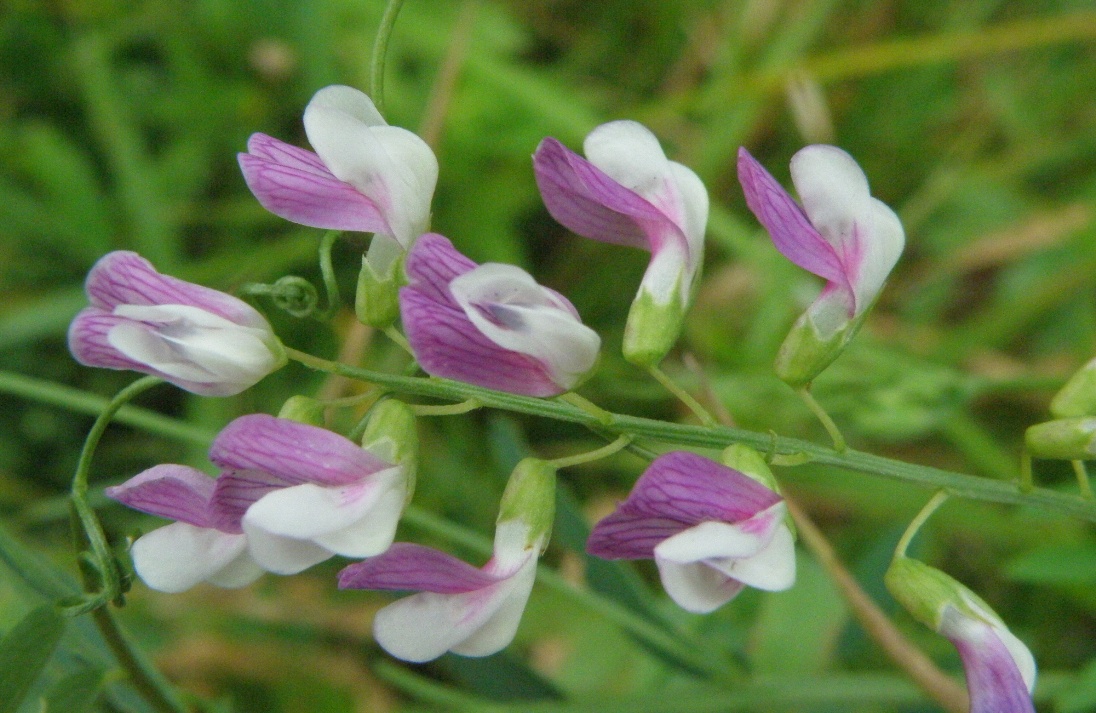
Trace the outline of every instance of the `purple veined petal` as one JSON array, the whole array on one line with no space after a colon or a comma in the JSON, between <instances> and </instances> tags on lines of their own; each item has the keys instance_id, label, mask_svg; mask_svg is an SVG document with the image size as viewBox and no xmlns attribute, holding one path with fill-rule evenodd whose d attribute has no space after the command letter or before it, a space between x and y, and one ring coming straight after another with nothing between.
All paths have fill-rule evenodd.
<instances>
[{"instance_id":1,"label":"purple veined petal","mask_svg":"<svg viewBox=\"0 0 1096 713\"><path fill-rule=\"evenodd\" d=\"M216 527L226 532L243 533L242 520L248 508L268 493L291 485L283 478L258 470L226 470L216 479L210 505L211 516Z\"/></svg>"},{"instance_id":2,"label":"purple veined petal","mask_svg":"<svg viewBox=\"0 0 1096 713\"><path fill-rule=\"evenodd\" d=\"M793 263L829 281L849 288L849 280L840 255L812 224L803 210L761 164L754 159L745 148L740 148L738 156L738 173L748 206L771 236L777 249Z\"/></svg>"},{"instance_id":3,"label":"purple veined petal","mask_svg":"<svg viewBox=\"0 0 1096 713\"><path fill-rule=\"evenodd\" d=\"M108 497L136 510L166 518L181 521L200 528L214 527L210 513L210 502L214 491L215 481L204 473L188 466L169 464L162 464L146 470L117 486L107 487L104 492Z\"/></svg>"},{"instance_id":4,"label":"purple veined petal","mask_svg":"<svg viewBox=\"0 0 1096 713\"><path fill-rule=\"evenodd\" d=\"M233 470L257 470L279 477L288 485L311 483L319 485L347 485L391 466L342 436L325 429L263 414L252 414L235 419L219 433L210 450L210 459L220 467Z\"/></svg>"},{"instance_id":5,"label":"purple veined petal","mask_svg":"<svg viewBox=\"0 0 1096 713\"><path fill-rule=\"evenodd\" d=\"M249 188L264 208L278 216L295 223L325 229L380 233L388 233L393 230L373 202L349 184L339 180L329 173L320 174L312 170L283 165L261 157L240 153L237 158Z\"/></svg>"},{"instance_id":6,"label":"purple veined petal","mask_svg":"<svg viewBox=\"0 0 1096 713\"><path fill-rule=\"evenodd\" d=\"M410 282L410 286L433 301L457 307L449 291L449 283L458 276L476 268L477 264L456 250L450 241L440 234L428 233L419 238L409 252L405 264L405 270Z\"/></svg>"},{"instance_id":7,"label":"purple veined petal","mask_svg":"<svg viewBox=\"0 0 1096 713\"><path fill-rule=\"evenodd\" d=\"M87 307L80 311L70 325L68 332L68 348L78 362L86 366L124 370L132 370L147 373L149 369L148 365L126 357L110 344L109 337L111 330L128 320L98 307Z\"/></svg>"},{"instance_id":8,"label":"purple veined petal","mask_svg":"<svg viewBox=\"0 0 1096 713\"><path fill-rule=\"evenodd\" d=\"M545 206L557 221L576 234L599 241L652 251L652 235L676 229L671 220L648 201L619 183L588 161L568 149L557 140L549 137L541 141L533 157L536 180Z\"/></svg>"},{"instance_id":9,"label":"purple veined petal","mask_svg":"<svg viewBox=\"0 0 1096 713\"><path fill-rule=\"evenodd\" d=\"M111 311L119 305L185 305L201 309L228 320L238 325L270 331L270 326L260 313L240 299L216 290L158 273L148 261L136 253L127 251L116 251L107 254L95 264L88 275L85 286L92 306Z\"/></svg>"},{"instance_id":10,"label":"purple veined petal","mask_svg":"<svg viewBox=\"0 0 1096 713\"><path fill-rule=\"evenodd\" d=\"M663 587L673 601L687 611L699 614L709 613L724 605L740 593L746 587L743 583L731 578L702 562L681 563L665 560L655 557Z\"/></svg>"},{"instance_id":11,"label":"purple veined petal","mask_svg":"<svg viewBox=\"0 0 1096 713\"><path fill-rule=\"evenodd\" d=\"M504 579L494 576L474 567L459 559L434 549L409 543L395 543L383 554L346 567L339 573L339 587L345 589L401 590L421 591L446 595L471 592L496 584Z\"/></svg>"},{"instance_id":12,"label":"purple veined petal","mask_svg":"<svg viewBox=\"0 0 1096 713\"><path fill-rule=\"evenodd\" d=\"M586 545L586 551L590 554L607 560L624 559L650 559L654 557L654 549L659 543L685 530L689 526L675 519L653 517L645 514L631 513L618 508L618 510L599 521L592 531Z\"/></svg>"},{"instance_id":13,"label":"purple veined petal","mask_svg":"<svg viewBox=\"0 0 1096 713\"><path fill-rule=\"evenodd\" d=\"M242 535L225 533L215 529L195 526L185 522L177 522L144 534L133 543L131 553L136 573L150 588L167 593L182 592L229 569L237 569L237 559L245 554L246 538Z\"/></svg>"},{"instance_id":14,"label":"purple veined petal","mask_svg":"<svg viewBox=\"0 0 1096 713\"><path fill-rule=\"evenodd\" d=\"M1035 709L1031 699L1030 690L1012 653L1000 637L998 629L985 621L972 617L949 605L942 614L940 632L952 641L959 653L964 665L970 699L970 713L1034 713Z\"/></svg>"},{"instance_id":15,"label":"purple veined petal","mask_svg":"<svg viewBox=\"0 0 1096 713\"><path fill-rule=\"evenodd\" d=\"M413 287L403 287L399 294L401 314L407 338L417 359L424 370L433 376L452 379L492 389L536 397L554 396L566 391L567 387L556 383L545 365L533 357L504 349L483 335L459 308L436 302L426 294Z\"/></svg>"},{"instance_id":16,"label":"purple veined petal","mask_svg":"<svg viewBox=\"0 0 1096 713\"><path fill-rule=\"evenodd\" d=\"M254 133L248 138L247 149L246 155L282 166L289 169L295 169L308 172L318 176L335 178L315 153L282 141L271 136L261 133Z\"/></svg>"},{"instance_id":17,"label":"purple veined petal","mask_svg":"<svg viewBox=\"0 0 1096 713\"><path fill-rule=\"evenodd\" d=\"M690 526L708 520L732 522L749 518L779 502L781 498L778 494L739 472L703 457L686 451L674 451L663 455L654 460L637 482L620 509L635 514L676 520Z\"/></svg>"}]
</instances>

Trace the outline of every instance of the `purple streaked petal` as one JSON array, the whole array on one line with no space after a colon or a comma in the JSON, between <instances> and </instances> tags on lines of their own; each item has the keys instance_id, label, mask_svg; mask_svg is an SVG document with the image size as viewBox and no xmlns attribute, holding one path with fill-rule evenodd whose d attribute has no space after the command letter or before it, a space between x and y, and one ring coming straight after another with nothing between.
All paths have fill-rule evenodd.
<instances>
[{"instance_id":1,"label":"purple streaked petal","mask_svg":"<svg viewBox=\"0 0 1096 713\"><path fill-rule=\"evenodd\" d=\"M669 218L647 200L622 185L588 161L564 146L558 140L548 137L541 142L533 156L536 180L546 207L555 219L576 234L604 242L640 248L650 251L659 247L651 244L652 238L667 231L681 231Z\"/></svg>"},{"instance_id":2,"label":"purple streaked petal","mask_svg":"<svg viewBox=\"0 0 1096 713\"><path fill-rule=\"evenodd\" d=\"M261 133L256 133L249 137L247 148L247 153L254 157L267 160L285 167L309 172L319 176L334 177L315 153L282 141L271 136Z\"/></svg>"},{"instance_id":3,"label":"purple streaked petal","mask_svg":"<svg viewBox=\"0 0 1096 713\"><path fill-rule=\"evenodd\" d=\"M956 647L963 662L970 699L970 713L1034 713L1030 690L1011 652L999 635L997 628L979 619L966 615L953 606L948 606L943 613L941 621L941 633L948 637Z\"/></svg>"},{"instance_id":4,"label":"purple streaked petal","mask_svg":"<svg viewBox=\"0 0 1096 713\"><path fill-rule=\"evenodd\" d=\"M125 357L109 341L110 331L115 327L129 321L127 318L115 315L98 307L87 307L80 311L70 325L68 332L68 346L75 359L83 365L101 368L119 369L140 371L144 373L159 373L150 370L148 365Z\"/></svg>"},{"instance_id":5,"label":"purple streaked petal","mask_svg":"<svg viewBox=\"0 0 1096 713\"><path fill-rule=\"evenodd\" d=\"M477 268L477 264L456 250L450 241L440 234L428 233L420 237L409 252L406 259L405 268L411 287L428 297L433 301L458 307L449 290L449 283L456 277Z\"/></svg>"},{"instance_id":6,"label":"purple streaked petal","mask_svg":"<svg viewBox=\"0 0 1096 713\"><path fill-rule=\"evenodd\" d=\"M215 481L204 473L188 466L169 464L162 464L146 470L118 486L108 487L104 491L107 496L131 508L147 513L187 523L202 528L213 527L209 506L214 491Z\"/></svg>"},{"instance_id":7,"label":"purple streaked petal","mask_svg":"<svg viewBox=\"0 0 1096 713\"><path fill-rule=\"evenodd\" d=\"M454 594L470 592L496 584L506 578L494 576L474 567L459 559L434 549L409 543L395 543L383 554L346 567L339 573L339 587L345 589L410 590L446 594Z\"/></svg>"},{"instance_id":8,"label":"purple streaked petal","mask_svg":"<svg viewBox=\"0 0 1096 713\"><path fill-rule=\"evenodd\" d=\"M745 148L740 148L738 156L738 173L748 206L769 233L777 249L795 264L827 280L849 288L849 277L840 257L835 249L814 227L801 207L762 165L753 158Z\"/></svg>"},{"instance_id":9,"label":"purple streaked petal","mask_svg":"<svg viewBox=\"0 0 1096 713\"><path fill-rule=\"evenodd\" d=\"M323 229L389 233L393 230L373 202L349 184L339 180L329 173L319 174L313 170L283 165L261 157L240 153L238 158L241 169L249 188L263 207L278 216L295 223Z\"/></svg>"},{"instance_id":10,"label":"purple streaked petal","mask_svg":"<svg viewBox=\"0 0 1096 713\"><path fill-rule=\"evenodd\" d=\"M234 470L257 470L282 478L287 485L310 483L321 485L346 485L392 466L342 436L325 429L263 414L252 414L235 419L219 433L210 450L210 459L222 468Z\"/></svg>"},{"instance_id":11,"label":"purple streaked petal","mask_svg":"<svg viewBox=\"0 0 1096 713\"><path fill-rule=\"evenodd\" d=\"M568 387L554 382L548 369L534 357L503 349L480 332L460 309L436 302L427 294L411 286L400 289L399 298L402 318L407 338L419 363L427 373L501 391L539 397L555 396L566 391Z\"/></svg>"},{"instance_id":12,"label":"purple streaked petal","mask_svg":"<svg viewBox=\"0 0 1096 713\"><path fill-rule=\"evenodd\" d=\"M285 479L259 470L227 470L216 480L210 504L210 512L216 527L226 532L243 533L242 520L248 508L268 493L290 485Z\"/></svg>"},{"instance_id":13,"label":"purple streaked petal","mask_svg":"<svg viewBox=\"0 0 1096 713\"><path fill-rule=\"evenodd\" d=\"M254 308L237 298L216 290L158 273L150 262L136 253L127 251L116 251L107 254L96 263L88 274L85 287L92 306L111 311L119 305L187 305L207 311L242 326L270 330L269 324Z\"/></svg>"},{"instance_id":14,"label":"purple streaked petal","mask_svg":"<svg viewBox=\"0 0 1096 713\"><path fill-rule=\"evenodd\" d=\"M654 548L663 541L685 530L688 526L676 520L632 513L619 509L613 513L599 521L593 529L586 545L586 551L590 554L605 559L652 559L654 555Z\"/></svg>"},{"instance_id":15,"label":"purple streaked petal","mask_svg":"<svg viewBox=\"0 0 1096 713\"><path fill-rule=\"evenodd\" d=\"M675 520L689 526L708 520L734 522L748 518L780 501L778 494L741 473L711 460L687 451L675 451L661 456L651 463L621 506L621 510L634 514Z\"/></svg>"}]
</instances>

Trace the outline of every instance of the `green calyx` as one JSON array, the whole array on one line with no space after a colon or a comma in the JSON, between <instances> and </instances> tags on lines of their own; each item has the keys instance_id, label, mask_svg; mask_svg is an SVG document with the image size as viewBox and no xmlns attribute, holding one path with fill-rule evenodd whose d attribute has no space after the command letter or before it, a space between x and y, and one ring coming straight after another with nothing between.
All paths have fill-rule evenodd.
<instances>
[{"instance_id":1,"label":"green calyx","mask_svg":"<svg viewBox=\"0 0 1096 713\"><path fill-rule=\"evenodd\" d=\"M809 385L814 379L837 358L858 332L866 319L869 309L848 322L827 337L823 338L812 320L809 311L803 314L796 322L780 347L774 365L776 375L794 389L799 390Z\"/></svg>"},{"instance_id":2,"label":"green calyx","mask_svg":"<svg viewBox=\"0 0 1096 713\"><path fill-rule=\"evenodd\" d=\"M985 621L987 617L996 617L991 608L967 587L943 572L919 561L903 556L896 556L884 577L885 585L898 602L916 619L935 631L940 631L944 611L949 605L967 616ZM999 619L988 623L1000 624Z\"/></svg>"},{"instance_id":3,"label":"green calyx","mask_svg":"<svg viewBox=\"0 0 1096 713\"><path fill-rule=\"evenodd\" d=\"M390 398L382 401L374 406L361 441L363 448L384 461L401 466L407 481L407 499L413 493L419 457L419 443L415 417L408 406L400 400Z\"/></svg>"},{"instance_id":4,"label":"green calyx","mask_svg":"<svg viewBox=\"0 0 1096 713\"><path fill-rule=\"evenodd\" d=\"M540 541L542 546L547 544L554 521L556 469L551 463L537 458L526 458L518 463L511 475L501 500L497 523L500 525L508 521L519 520L528 528L527 545Z\"/></svg>"},{"instance_id":5,"label":"green calyx","mask_svg":"<svg viewBox=\"0 0 1096 713\"><path fill-rule=\"evenodd\" d=\"M1076 372L1059 391L1052 400L1050 406L1050 411L1055 418L1062 419L1086 416L1096 416L1096 359L1093 359Z\"/></svg>"},{"instance_id":6,"label":"green calyx","mask_svg":"<svg viewBox=\"0 0 1096 713\"><path fill-rule=\"evenodd\" d=\"M399 315L398 291L405 282L403 275L404 256L402 255L393 261L379 274L364 256L359 276L355 300L355 309L358 320L377 329L384 329L394 324Z\"/></svg>"},{"instance_id":7,"label":"green calyx","mask_svg":"<svg viewBox=\"0 0 1096 713\"><path fill-rule=\"evenodd\" d=\"M286 419L313 426L323 427L325 423L324 415L325 405L321 402L313 398L301 395L296 395L286 400L279 411L278 418Z\"/></svg>"},{"instance_id":8,"label":"green calyx","mask_svg":"<svg viewBox=\"0 0 1096 713\"><path fill-rule=\"evenodd\" d=\"M647 290L641 288L630 309L626 324L623 342L623 354L626 360L638 366L647 367L658 365L674 345L680 335L688 305L682 301L679 283L672 290L673 298L667 303L658 303Z\"/></svg>"},{"instance_id":9,"label":"green calyx","mask_svg":"<svg viewBox=\"0 0 1096 713\"><path fill-rule=\"evenodd\" d=\"M721 459L722 463L728 467L738 471L775 492L779 492L779 487L775 478L764 458L759 452L743 444L734 444L722 450Z\"/></svg>"},{"instance_id":10,"label":"green calyx","mask_svg":"<svg viewBox=\"0 0 1096 713\"><path fill-rule=\"evenodd\" d=\"M1080 460L1089 459L1096 455L1096 417L1076 417L1060 419L1030 426L1025 433L1025 445L1032 456L1049 459Z\"/></svg>"}]
</instances>

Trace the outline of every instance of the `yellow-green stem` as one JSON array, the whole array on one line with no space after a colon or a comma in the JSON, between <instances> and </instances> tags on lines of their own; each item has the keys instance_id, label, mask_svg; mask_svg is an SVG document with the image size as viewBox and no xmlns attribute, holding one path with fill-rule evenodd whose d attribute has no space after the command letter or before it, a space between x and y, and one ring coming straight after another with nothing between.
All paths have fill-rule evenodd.
<instances>
[{"instance_id":1,"label":"yellow-green stem","mask_svg":"<svg viewBox=\"0 0 1096 713\"><path fill-rule=\"evenodd\" d=\"M441 405L409 405L410 410L417 416L442 416L457 415L465 413L481 408L483 405L480 401L474 398L470 398L464 401L455 404Z\"/></svg>"},{"instance_id":2,"label":"yellow-green stem","mask_svg":"<svg viewBox=\"0 0 1096 713\"><path fill-rule=\"evenodd\" d=\"M917 515L911 522L902 536L896 547L894 557L896 558L905 556L909 545L913 538L928 519L947 499L949 496L946 491L940 490L931 498Z\"/></svg>"},{"instance_id":3,"label":"yellow-green stem","mask_svg":"<svg viewBox=\"0 0 1096 713\"><path fill-rule=\"evenodd\" d=\"M831 438L835 452L842 453L847 450L847 444L842 434L832 419L825 410L814 398L811 394L808 386L796 391L803 401L814 414L823 426Z\"/></svg>"},{"instance_id":4,"label":"yellow-green stem","mask_svg":"<svg viewBox=\"0 0 1096 713\"><path fill-rule=\"evenodd\" d=\"M700 421L704 426L713 427L717 425L716 419L690 394L678 385L655 365L648 366L648 372L671 393L681 401Z\"/></svg>"},{"instance_id":5,"label":"yellow-green stem","mask_svg":"<svg viewBox=\"0 0 1096 713\"><path fill-rule=\"evenodd\" d=\"M560 458L549 461L555 468L559 469L591 462L613 455L628 446L635 438L629 434L623 434L611 443L598 449L588 452Z\"/></svg>"},{"instance_id":6,"label":"yellow-green stem","mask_svg":"<svg viewBox=\"0 0 1096 713\"><path fill-rule=\"evenodd\" d=\"M1073 460L1072 464L1077 478L1081 496L1086 499L1093 499L1094 495L1090 484L1088 474L1083 460Z\"/></svg>"},{"instance_id":7,"label":"yellow-green stem","mask_svg":"<svg viewBox=\"0 0 1096 713\"><path fill-rule=\"evenodd\" d=\"M404 335L393 325L390 325L384 329L384 333L394 342L409 354L414 356L412 348Z\"/></svg>"}]
</instances>

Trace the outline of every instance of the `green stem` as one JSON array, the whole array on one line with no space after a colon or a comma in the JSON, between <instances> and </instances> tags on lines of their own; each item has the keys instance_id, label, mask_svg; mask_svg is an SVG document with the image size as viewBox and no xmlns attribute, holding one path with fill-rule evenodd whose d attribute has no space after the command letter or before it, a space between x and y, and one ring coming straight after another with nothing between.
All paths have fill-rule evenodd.
<instances>
[{"instance_id":1,"label":"green stem","mask_svg":"<svg viewBox=\"0 0 1096 713\"><path fill-rule=\"evenodd\" d=\"M811 394L807 386L797 391L801 398L821 423L831 438L833 443L834 450L839 453L843 453L847 451L847 444L842 434L832 419L825 410L814 398Z\"/></svg>"},{"instance_id":2,"label":"green stem","mask_svg":"<svg viewBox=\"0 0 1096 713\"><path fill-rule=\"evenodd\" d=\"M395 22L405 0L389 0L378 28L372 50L370 70L370 96L379 113L383 116L385 111L383 88L387 51L390 38L392 34Z\"/></svg>"},{"instance_id":3,"label":"green stem","mask_svg":"<svg viewBox=\"0 0 1096 713\"><path fill-rule=\"evenodd\" d=\"M93 561L101 579L99 583L89 583L101 587L99 592L89 591L83 602L68 612L73 615L94 610L119 597L122 589L120 572L101 525L88 500L88 478L92 459L100 439L116 413L123 405L145 391L164 382L159 377L145 376L123 389L111 400L99 416L89 432L82 450L73 479L70 492L72 506L88 543Z\"/></svg>"},{"instance_id":4,"label":"green stem","mask_svg":"<svg viewBox=\"0 0 1096 713\"><path fill-rule=\"evenodd\" d=\"M92 612L93 620L116 659L128 675L131 682L141 696L145 698L153 708L164 713L189 713L189 709L178 697L170 687L149 664L136 654L130 643L120 629L111 611L104 607Z\"/></svg>"},{"instance_id":5,"label":"green stem","mask_svg":"<svg viewBox=\"0 0 1096 713\"><path fill-rule=\"evenodd\" d=\"M583 411L592 415L602 424L608 426L612 424L613 416L610 412L606 411L589 400L573 392L567 392L557 397L558 400L576 407Z\"/></svg>"},{"instance_id":6,"label":"green stem","mask_svg":"<svg viewBox=\"0 0 1096 713\"><path fill-rule=\"evenodd\" d=\"M656 365L651 365L646 368L650 374L671 393L681 401L705 426L712 427L717 425L716 419L690 394L672 380Z\"/></svg>"},{"instance_id":7,"label":"green stem","mask_svg":"<svg viewBox=\"0 0 1096 713\"><path fill-rule=\"evenodd\" d=\"M932 497L910 523L897 544L894 556L896 559L905 556L909 545L913 538L928 519L948 498L948 493L942 490Z\"/></svg>"},{"instance_id":8,"label":"green stem","mask_svg":"<svg viewBox=\"0 0 1096 713\"><path fill-rule=\"evenodd\" d=\"M409 407L414 414L418 416L443 416L458 415L472 411L480 408L484 405L474 398L470 398L457 404L445 405L410 405Z\"/></svg>"},{"instance_id":9,"label":"green stem","mask_svg":"<svg viewBox=\"0 0 1096 713\"><path fill-rule=\"evenodd\" d=\"M622 434L613 442L595 450L549 461L554 468L559 469L592 462L612 455L627 447L635 438L630 434Z\"/></svg>"},{"instance_id":10,"label":"green stem","mask_svg":"<svg viewBox=\"0 0 1096 713\"><path fill-rule=\"evenodd\" d=\"M332 262L332 249L342 231L330 230L325 233L319 248L319 262L322 278L326 292L326 307L318 317L322 320L328 320L335 316L341 302L340 293Z\"/></svg>"},{"instance_id":11,"label":"green stem","mask_svg":"<svg viewBox=\"0 0 1096 713\"><path fill-rule=\"evenodd\" d=\"M1080 460L1073 460L1072 464L1077 478L1081 496L1088 500L1092 500L1094 496L1089 480L1084 461Z\"/></svg>"},{"instance_id":12,"label":"green stem","mask_svg":"<svg viewBox=\"0 0 1096 713\"><path fill-rule=\"evenodd\" d=\"M384 333L394 342L410 355L414 357L414 353L409 343L404 335L393 325L390 325L384 329Z\"/></svg>"},{"instance_id":13,"label":"green stem","mask_svg":"<svg viewBox=\"0 0 1096 713\"><path fill-rule=\"evenodd\" d=\"M1025 449L1021 456L1021 461L1019 481L1018 485L1020 492L1027 494L1033 492L1035 488L1033 474L1032 455Z\"/></svg>"},{"instance_id":14,"label":"green stem","mask_svg":"<svg viewBox=\"0 0 1096 713\"><path fill-rule=\"evenodd\" d=\"M387 374L333 362L288 348L289 357L313 369L377 385L388 391L457 402L476 397L485 407L574 423L618 434L624 433L685 447L722 449L729 445L740 443L775 456L796 455L809 458L814 464L837 467L935 490L945 489L954 497L1006 504L1035 506L1096 523L1096 502L1041 488L1022 493L1016 484L900 461L850 449L840 453L809 441L725 426L709 427L668 422L606 412L609 421L560 399L541 399L496 391L445 379Z\"/></svg>"}]
</instances>

